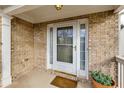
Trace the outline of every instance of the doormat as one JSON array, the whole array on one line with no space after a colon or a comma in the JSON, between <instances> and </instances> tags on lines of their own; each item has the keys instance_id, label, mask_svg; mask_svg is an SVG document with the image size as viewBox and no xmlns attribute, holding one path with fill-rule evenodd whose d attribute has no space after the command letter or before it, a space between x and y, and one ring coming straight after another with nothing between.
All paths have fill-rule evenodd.
<instances>
[{"instance_id":1,"label":"doormat","mask_svg":"<svg viewBox=\"0 0 124 93\"><path fill-rule=\"evenodd\" d=\"M52 82L50 83L53 85L60 88L76 88L77 86L77 81L65 78L64 77L56 76Z\"/></svg>"}]
</instances>

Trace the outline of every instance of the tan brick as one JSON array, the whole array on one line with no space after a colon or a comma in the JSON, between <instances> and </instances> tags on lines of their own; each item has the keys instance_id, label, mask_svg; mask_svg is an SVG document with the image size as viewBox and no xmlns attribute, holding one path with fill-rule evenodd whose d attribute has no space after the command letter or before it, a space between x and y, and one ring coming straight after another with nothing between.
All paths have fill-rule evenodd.
<instances>
[{"instance_id":1,"label":"tan brick","mask_svg":"<svg viewBox=\"0 0 124 93\"><path fill-rule=\"evenodd\" d=\"M30 23L20 19L16 18L15 17L12 21L12 54L11 52L12 56L12 74L11 72L13 80L16 78L17 78L23 74L30 71L34 66L34 39L33 24Z\"/></svg>"}]
</instances>

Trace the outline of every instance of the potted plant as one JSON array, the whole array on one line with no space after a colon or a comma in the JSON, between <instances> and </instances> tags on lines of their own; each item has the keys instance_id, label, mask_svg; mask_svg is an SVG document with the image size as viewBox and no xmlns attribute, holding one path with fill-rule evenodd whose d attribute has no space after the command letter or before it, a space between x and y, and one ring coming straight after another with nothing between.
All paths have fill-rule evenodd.
<instances>
[{"instance_id":1,"label":"potted plant","mask_svg":"<svg viewBox=\"0 0 124 93\"><path fill-rule=\"evenodd\" d=\"M106 75L104 74L100 71L91 71L91 76L92 84L94 88L114 88L115 86L115 81L111 79L113 78L109 75Z\"/></svg>"}]
</instances>

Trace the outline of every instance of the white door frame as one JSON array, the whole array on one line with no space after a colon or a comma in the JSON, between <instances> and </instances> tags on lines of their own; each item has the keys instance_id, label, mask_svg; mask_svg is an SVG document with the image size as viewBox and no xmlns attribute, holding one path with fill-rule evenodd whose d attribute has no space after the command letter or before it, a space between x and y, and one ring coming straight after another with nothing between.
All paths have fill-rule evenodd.
<instances>
[{"instance_id":1,"label":"white door frame","mask_svg":"<svg viewBox=\"0 0 124 93\"><path fill-rule=\"evenodd\" d=\"M68 73L76 75L77 73L76 68L77 70L76 61L76 52L75 48L76 44L76 22L74 21L75 22L70 21L72 22L63 22L55 24L54 23L53 37L54 38L53 41L54 52L53 55L53 69L56 70L64 72L68 72ZM57 61L57 28L62 27L67 27L68 26L73 26L73 61L71 65L71 63L61 62Z\"/></svg>"},{"instance_id":2,"label":"white door frame","mask_svg":"<svg viewBox=\"0 0 124 93\"><path fill-rule=\"evenodd\" d=\"M77 30L77 51L76 58L77 62L76 60L77 64L76 62L77 68L77 74L76 72L77 77L82 77L82 76L86 78L87 80L88 78L88 19L80 19L78 20L74 20L70 21L60 22L58 24L63 23L69 23L76 22L77 24L76 28ZM85 48L86 52L85 57L86 61L85 64L86 62L85 67L85 71L81 70L80 69L80 41L79 43L80 39L80 24L85 24L86 28L86 41ZM50 28L53 28L54 30L54 25L56 24L58 23L53 24L48 24L47 27L47 56L46 54L47 60L47 69L53 69L53 64L50 63Z\"/></svg>"},{"instance_id":3,"label":"white door frame","mask_svg":"<svg viewBox=\"0 0 124 93\"><path fill-rule=\"evenodd\" d=\"M88 73L89 75L88 71L89 73L89 67L88 69L89 63L88 65L89 61L89 58L88 53L89 55L88 50L88 40L89 42L88 37L88 19L80 19L79 18L78 23L77 32L78 30L77 37L77 77L83 77L87 79L89 78ZM86 29L86 33L85 44L85 70L80 70L80 41L79 43L80 39L80 24L85 24Z\"/></svg>"}]
</instances>

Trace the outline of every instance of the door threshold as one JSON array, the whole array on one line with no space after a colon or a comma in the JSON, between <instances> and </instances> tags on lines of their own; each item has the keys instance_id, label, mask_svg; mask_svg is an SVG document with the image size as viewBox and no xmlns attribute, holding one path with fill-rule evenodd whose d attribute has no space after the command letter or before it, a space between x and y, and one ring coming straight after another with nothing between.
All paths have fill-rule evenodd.
<instances>
[{"instance_id":1,"label":"door threshold","mask_svg":"<svg viewBox=\"0 0 124 93\"><path fill-rule=\"evenodd\" d=\"M75 77L77 77L77 76L72 74L60 71L56 70L53 70L53 71L64 74Z\"/></svg>"}]
</instances>

